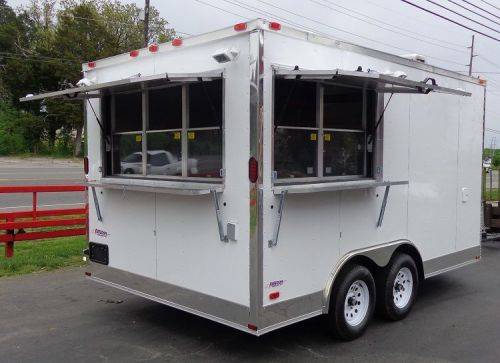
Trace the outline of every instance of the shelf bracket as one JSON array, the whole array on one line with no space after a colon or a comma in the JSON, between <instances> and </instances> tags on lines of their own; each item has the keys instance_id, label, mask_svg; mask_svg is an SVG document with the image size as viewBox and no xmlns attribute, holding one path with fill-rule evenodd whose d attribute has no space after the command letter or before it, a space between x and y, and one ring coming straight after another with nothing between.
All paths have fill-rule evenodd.
<instances>
[{"instance_id":1,"label":"shelf bracket","mask_svg":"<svg viewBox=\"0 0 500 363\"><path fill-rule=\"evenodd\" d=\"M92 186L91 188L94 202L94 205L96 210L96 214L99 222L102 222L103 220L102 215L100 209L98 198L95 189L96 188Z\"/></svg>"},{"instance_id":2,"label":"shelf bracket","mask_svg":"<svg viewBox=\"0 0 500 363\"><path fill-rule=\"evenodd\" d=\"M277 246L280 228L282 217L285 201L286 196L288 192L289 191L285 190L280 193L280 199L279 203L278 214L275 223L275 227L274 232L273 239L268 241L268 247L271 248Z\"/></svg>"},{"instance_id":3,"label":"shelf bracket","mask_svg":"<svg viewBox=\"0 0 500 363\"><path fill-rule=\"evenodd\" d=\"M210 193L211 193L213 198L216 215L219 233L221 242L228 242L228 238L226 234L225 236L222 220L221 213L217 196L217 191L215 190L211 190Z\"/></svg>"},{"instance_id":4,"label":"shelf bracket","mask_svg":"<svg viewBox=\"0 0 500 363\"><path fill-rule=\"evenodd\" d=\"M385 188L384 196L383 199L379 216L377 224L377 226L379 229L382 225L386 207L389 193L391 185L387 185Z\"/></svg>"}]
</instances>

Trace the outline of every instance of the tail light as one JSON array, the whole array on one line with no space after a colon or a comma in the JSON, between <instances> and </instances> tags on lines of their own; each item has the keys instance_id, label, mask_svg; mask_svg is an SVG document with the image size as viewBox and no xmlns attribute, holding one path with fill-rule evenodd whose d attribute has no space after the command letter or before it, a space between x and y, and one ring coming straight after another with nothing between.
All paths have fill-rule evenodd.
<instances>
[{"instance_id":1,"label":"tail light","mask_svg":"<svg viewBox=\"0 0 500 363\"><path fill-rule=\"evenodd\" d=\"M277 31L281 30L281 24L276 22L270 22L269 25L269 29Z\"/></svg>"},{"instance_id":2,"label":"tail light","mask_svg":"<svg viewBox=\"0 0 500 363\"><path fill-rule=\"evenodd\" d=\"M249 178L250 182L255 183L257 182L258 178L258 161L253 157L251 157L249 161Z\"/></svg>"},{"instance_id":3,"label":"tail light","mask_svg":"<svg viewBox=\"0 0 500 363\"><path fill-rule=\"evenodd\" d=\"M172 46L177 47L182 45L183 44L183 40L181 38L177 38L172 40Z\"/></svg>"},{"instance_id":4,"label":"tail light","mask_svg":"<svg viewBox=\"0 0 500 363\"><path fill-rule=\"evenodd\" d=\"M84 167L84 172L86 176L89 172L89 162L88 157L84 157L83 161Z\"/></svg>"},{"instance_id":5,"label":"tail light","mask_svg":"<svg viewBox=\"0 0 500 363\"><path fill-rule=\"evenodd\" d=\"M247 23L239 23L235 25L234 26L234 30L237 31L243 31L247 29Z\"/></svg>"}]
</instances>

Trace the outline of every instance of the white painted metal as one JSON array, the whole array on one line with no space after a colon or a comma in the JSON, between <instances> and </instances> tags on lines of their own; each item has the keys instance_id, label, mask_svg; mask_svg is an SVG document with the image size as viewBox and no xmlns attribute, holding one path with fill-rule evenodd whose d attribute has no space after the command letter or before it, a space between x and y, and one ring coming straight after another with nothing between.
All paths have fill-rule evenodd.
<instances>
[{"instance_id":1,"label":"white painted metal","mask_svg":"<svg viewBox=\"0 0 500 363\"><path fill-rule=\"evenodd\" d=\"M258 335L327 311L330 288L339 270L353 255L364 255L383 265L399 245L414 246L422 258L426 276L470 263L478 255L481 157L483 88L476 79L399 57L284 27L279 31L270 31L266 20L248 22L248 31L236 33L232 28L184 40L182 47L161 44L157 54L140 49L138 58L131 58L126 54L99 61L93 69L84 66L84 78L95 79L97 84L119 81L140 73L142 78L158 78L165 74L192 74L206 72L224 72L223 179L217 182L103 177L103 152L106 148L96 117L89 106L86 112L88 136L89 184L95 188L103 221L98 220L93 198L89 198L90 240L109 245L110 266L125 274L119 285L124 289L128 272L166 285L161 295L143 288L142 295L233 326L237 319L231 322L231 308L238 305L238 327L244 329L241 312L248 308L248 323L257 326ZM399 93L393 96L376 135L373 178L351 181L333 181L317 184L274 183L273 174L273 68L277 65L286 69L299 68L320 74L322 70L355 71L360 66L384 74L402 72L411 80L434 78L442 90L461 90L458 95L431 92L427 95ZM255 185L248 181L248 161L250 154L260 158L261 179ZM215 51L227 48L240 50L236 60L220 65L212 57ZM219 309L198 304L197 295L213 298L211 305L228 306L223 318L215 313ZM377 226L385 190L391 184L382 224ZM220 234L211 191L216 191L220 210ZM379 114L387 103L390 95L384 92L379 101ZM100 98L86 100L100 114ZM280 198L283 191L287 196L280 215ZM222 243L220 237L228 234L233 237ZM271 292L279 292L279 298L270 299ZM136 284L129 291L139 291L141 284ZM279 244L271 243L279 231Z\"/></svg>"},{"instance_id":2,"label":"white painted metal","mask_svg":"<svg viewBox=\"0 0 500 363\"><path fill-rule=\"evenodd\" d=\"M359 325L365 318L367 314L369 308L370 302L370 293L368 287L365 282L361 280L357 280L351 284L345 299L344 308L344 314L346 321L349 325L354 327Z\"/></svg>"},{"instance_id":3,"label":"white painted metal","mask_svg":"<svg viewBox=\"0 0 500 363\"><path fill-rule=\"evenodd\" d=\"M405 308L410 300L413 290L413 277L411 271L406 267L402 267L398 272L395 279L393 286L393 299L395 306L401 309Z\"/></svg>"}]
</instances>

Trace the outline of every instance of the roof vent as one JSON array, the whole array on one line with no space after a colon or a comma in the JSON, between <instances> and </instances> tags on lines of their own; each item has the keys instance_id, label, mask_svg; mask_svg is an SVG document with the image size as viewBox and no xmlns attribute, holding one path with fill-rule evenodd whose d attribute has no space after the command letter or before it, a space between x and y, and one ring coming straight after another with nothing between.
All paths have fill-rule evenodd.
<instances>
[{"instance_id":1,"label":"roof vent","mask_svg":"<svg viewBox=\"0 0 500 363\"><path fill-rule=\"evenodd\" d=\"M422 63L426 63L426 60L424 56L417 54L404 54L406 55L401 55L401 57L406 59Z\"/></svg>"}]
</instances>

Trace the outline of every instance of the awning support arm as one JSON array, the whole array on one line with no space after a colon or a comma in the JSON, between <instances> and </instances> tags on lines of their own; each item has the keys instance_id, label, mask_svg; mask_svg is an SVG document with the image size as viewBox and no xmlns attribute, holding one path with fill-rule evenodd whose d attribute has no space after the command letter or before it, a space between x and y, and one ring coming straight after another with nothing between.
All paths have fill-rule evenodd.
<instances>
[{"instance_id":1,"label":"awning support arm","mask_svg":"<svg viewBox=\"0 0 500 363\"><path fill-rule=\"evenodd\" d=\"M217 191L215 190L211 190L210 193L211 193L213 198L216 215L219 233L221 242L228 242L228 238L224 231L222 220L221 213L217 196Z\"/></svg>"},{"instance_id":2,"label":"awning support arm","mask_svg":"<svg viewBox=\"0 0 500 363\"><path fill-rule=\"evenodd\" d=\"M376 132L385 114L385 112L394 94L395 93L391 93L391 94L388 101L383 110L383 111L379 117L375 126L373 130L371 135L368 136L367 144L369 144L372 142Z\"/></svg>"},{"instance_id":3,"label":"awning support arm","mask_svg":"<svg viewBox=\"0 0 500 363\"><path fill-rule=\"evenodd\" d=\"M383 220L387 203L389 193L391 185L387 185L385 189L384 195L383 199L379 216L377 224L377 226L379 229L382 225Z\"/></svg>"},{"instance_id":4,"label":"awning support arm","mask_svg":"<svg viewBox=\"0 0 500 363\"><path fill-rule=\"evenodd\" d=\"M278 214L275 223L275 228L274 232L273 239L268 241L268 247L271 248L277 246L280 228L282 217L285 202L286 194L289 192L285 190L281 192L280 197L278 212Z\"/></svg>"},{"instance_id":5,"label":"awning support arm","mask_svg":"<svg viewBox=\"0 0 500 363\"><path fill-rule=\"evenodd\" d=\"M91 187L94 203L95 208L96 210L96 214L99 222L102 222L103 220L102 215L100 209L98 198L95 189L95 187Z\"/></svg>"},{"instance_id":6,"label":"awning support arm","mask_svg":"<svg viewBox=\"0 0 500 363\"><path fill-rule=\"evenodd\" d=\"M102 123L101 122L91 103L89 99L87 99L87 101L94 115L103 135L107 145L111 145L111 141L106 134Z\"/></svg>"}]
</instances>

